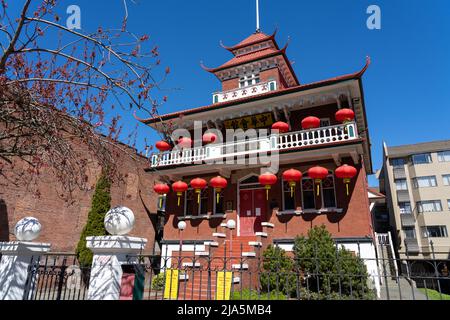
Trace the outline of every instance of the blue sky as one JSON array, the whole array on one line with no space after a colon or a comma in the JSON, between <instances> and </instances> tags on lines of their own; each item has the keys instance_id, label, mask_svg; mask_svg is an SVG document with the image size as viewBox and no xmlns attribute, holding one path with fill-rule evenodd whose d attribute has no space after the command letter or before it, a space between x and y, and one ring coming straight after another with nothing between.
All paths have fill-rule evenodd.
<instances>
[{"instance_id":1,"label":"blue sky","mask_svg":"<svg viewBox=\"0 0 450 320\"><path fill-rule=\"evenodd\" d=\"M380 169L383 139L391 146L450 138L449 130L450 108L450 1L444 0L419 1L415 0L318 0L312 1L260 0L262 32L271 33L277 25L279 31L277 36L278 44L283 45L289 36L291 40L287 53L289 58L294 61L294 68L301 83L307 83L357 71L364 65L366 54L371 57L372 63L363 80L372 149L374 169ZM163 66L170 66L172 72L164 85L164 94L170 98L159 113L165 113L210 104L211 93L220 88L218 80L200 68L199 61L212 68L230 59L230 53L218 46L221 39L226 45L233 45L255 31L255 0L187 1L175 1L135 0L136 4L129 4L129 29L140 34L148 34L152 42L159 46ZM123 13L122 0L62 0L59 6L60 14L65 17L65 8L71 4L79 4L82 14L82 28L87 31L94 30L99 26L107 27L120 26ZM381 7L381 30L369 30L366 26L366 9L371 3ZM143 137L155 141L158 136L149 128L139 124L138 143L142 145ZM131 115L124 115L127 129L135 128L136 122ZM11 6L21 5L22 1L10 1ZM370 184L377 185L375 177L370 177Z\"/></svg>"}]
</instances>

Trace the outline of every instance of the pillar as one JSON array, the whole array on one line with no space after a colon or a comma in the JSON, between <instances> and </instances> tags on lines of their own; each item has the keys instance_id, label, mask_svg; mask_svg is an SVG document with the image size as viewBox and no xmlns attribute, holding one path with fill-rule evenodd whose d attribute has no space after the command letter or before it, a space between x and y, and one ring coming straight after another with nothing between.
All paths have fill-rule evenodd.
<instances>
[{"instance_id":1,"label":"pillar","mask_svg":"<svg viewBox=\"0 0 450 320\"><path fill-rule=\"evenodd\" d=\"M87 247L94 253L90 277L88 296L88 300L119 300L122 275L122 265L136 262L136 256L143 251L148 240L144 238L114 235L115 236L107 236L87 237Z\"/></svg>"}]
</instances>

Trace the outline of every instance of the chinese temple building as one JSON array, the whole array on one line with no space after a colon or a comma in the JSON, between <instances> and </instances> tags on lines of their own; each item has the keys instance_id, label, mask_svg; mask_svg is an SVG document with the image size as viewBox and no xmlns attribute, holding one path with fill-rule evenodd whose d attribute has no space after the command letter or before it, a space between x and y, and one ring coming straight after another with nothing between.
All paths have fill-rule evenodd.
<instances>
[{"instance_id":1,"label":"chinese temple building","mask_svg":"<svg viewBox=\"0 0 450 320\"><path fill-rule=\"evenodd\" d=\"M288 251L292 251L295 236L305 234L314 226L325 225L337 243L365 258L369 275L377 274L374 234L369 207L367 177L372 171L369 133L364 101L362 78L370 63L369 59L360 71L312 83L305 84L300 82L286 54L287 46L280 47L276 40L276 32L271 35L258 31L232 47L222 46L233 55L230 60L215 68L201 67L221 81L221 89L213 93L209 105L139 120L163 134L166 141L160 141L157 146L161 151L151 155L148 171L158 175L161 185L154 189L161 194L159 208L163 218L161 256L172 256L181 250L183 254L208 254L210 248L214 247L216 256L227 243L232 249L241 248L240 254L250 258L255 255L255 246L263 249L270 244L277 245ZM227 242L230 230L229 220L234 220L232 244ZM184 244L180 249L180 236Z\"/></svg>"}]
</instances>

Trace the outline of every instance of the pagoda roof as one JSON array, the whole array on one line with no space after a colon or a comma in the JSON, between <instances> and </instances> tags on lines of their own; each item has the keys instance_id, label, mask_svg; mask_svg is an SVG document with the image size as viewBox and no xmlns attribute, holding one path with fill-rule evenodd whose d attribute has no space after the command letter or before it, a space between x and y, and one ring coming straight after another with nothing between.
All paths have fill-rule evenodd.
<instances>
[{"instance_id":1,"label":"pagoda roof","mask_svg":"<svg viewBox=\"0 0 450 320\"><path fill-rule=\"evenodd\" d=\"M299 85L278 90L251 96L230 101L222 102L176 112L145 119L140 118L134 115L137 120L145 124L151 124L176 118L185 115L193 114L230 106L254 100L263 99L294 92L301 91L323 86L332 85L343 81L355 79L360 79L367 69L370 64L370 58L367 57L365 66L360 70L354 73L344 75L312 83Z\"/></svg>"},{"instance_id":2,"label":"pagoda roof","mask_svg":"<svg viewBox=\"0 0 450 320\"><path fill-rule=\"evenodd\" d=\"M272 35L268 35L262 32L258 31L255 32L237 44L231 47L228 47L223 45L221 46L232 52L236 50L244 47L249 46L262 42L269 40L272 40L277 48L278 50L278 47L275 41L274 41L277 31L276 29Z\"/></svg>"},{"instance_id":3,"label":"pagoda roof","mask_svg":"<svg viewBox=\"0 0 450 320\"><path fill-rule=\"evenodd\" d=\"M248 54L239 55L234 57L230 60L218 67L214 68L208 68L202 65L202 68L209 72L214 73L221 70L231 67L258 60L278 55L284 55L286 47L282 49L270 48L264 48L264 49L247 53Z\"/></svg>"}]
</instances>

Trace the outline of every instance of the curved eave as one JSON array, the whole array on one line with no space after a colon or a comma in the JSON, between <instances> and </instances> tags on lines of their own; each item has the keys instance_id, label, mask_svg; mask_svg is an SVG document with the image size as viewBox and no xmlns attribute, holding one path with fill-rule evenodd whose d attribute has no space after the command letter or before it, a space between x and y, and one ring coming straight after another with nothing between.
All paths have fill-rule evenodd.
<instances>
[{"instance_id":1,"label":"curved eave","mask_svg":"<svg viewBox=\"0 0 450 320\"><path fill-rule=\"evenodd\" d=\"M200 107L181 111L163 115L157 118L137 119L141 122L148 125L163 120L163 121L173 119L183 115L188 115L207 111L214 109L231 106L253 100L258 100L281 95L288 94L293 92L311 89L318 87L330 85L351 79L360 80L370 64L370 58L367 56L365 66L357 72L320 81L296 86L265 93L244 98L234 100Z\"/></svg>"}]
</instances>

